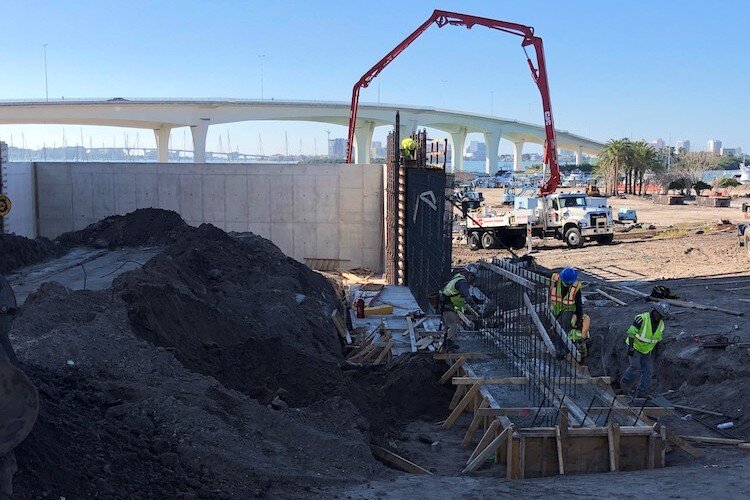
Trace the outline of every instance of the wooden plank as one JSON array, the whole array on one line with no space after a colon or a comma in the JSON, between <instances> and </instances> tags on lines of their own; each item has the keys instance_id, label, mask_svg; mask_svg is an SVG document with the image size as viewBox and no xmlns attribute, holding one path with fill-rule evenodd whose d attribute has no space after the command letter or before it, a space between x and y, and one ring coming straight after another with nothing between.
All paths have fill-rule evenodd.
<instances>
[{"instance_id":1,"label":"wooden plank","mask_svg":"<svg viewBox=\"0 0 750 500\"><path fill-rule=\"evenodd\" d=\"M606 298L614 302L619 305L623 306L627 306L627 303L609 294L598 288L595 291Z\"/></svg>"},{"instance_id":2,"label":"wooden plank","mask_svg":"<svg viewBox=\"0 0 750 500\"><path fill-rule=\"evenodd\" d=\"M648 436L647 454L646 461L648 469L654 469L655 465L656 441L656 433Z\"/></svg>"},{"instance_id":3,"label":"wooden plank","mask_svg":"<svg viewBox=\"0 0 750 500\"><path fill-rule=\"evenodd\" d=\"M474 435L485 417L475 413L474 417L461 443L461 447L467 447L471 444ZM488 402L485 400L483 400L480 405L478 409L486 408L488 406Z\"/></svg>"},{"instance_id":4,"label":"wooden plank","mask_svg":"<svg viewBox=\"0 0 750 500\"><path fill-rule=\"evenodd\" d=\"M466 326L470 328L473 327L473 322L466 317L461 311L455 311L457 315Z\"/></svg>"},{"instance_id":5,"label":"wooden plank","mask_svg":"<svg viewBox=\"0 0 750 500\"><path fill-rule=\"evenodd\" d=\"M477 409L477 413L484 417L507 416L530 416L537 413L541 416L556 415L559 410L555 407L542 407L541 409L537 407L502 407L500 408L495 407L489 408ZM672 409L660 407L643 407L643 413L657 415L670 415ZM621 414L636 414L642 409L624 408L611 408L612 413ZM606 406L597 406L589 408L589 413L610 411L610 407Z\"/></svg>"},{"instance_id":6,"label":"wooden plank","mask_svg":"<svg viewBox=\"0 0 750 500\"><path fill-rule=\"evenodd\" d=\"M376 365L379 364L383 361L384 361L387 356L390 352L393 347L393 340L389 339L388 343L386 345L378 356L372 363Z\"/></svg>"},{"instance_id":7,"label":"wooden plank","mask_svg":"<svg viewBox=\"0 0 750 500\"><path fill-rule=\"evenodd\" d=\"M359 361L378 347L373 344L369 344L362 349L356 353L352 353L347 360L353 362Z\"/></svg>"},{"instance_id":8,"label":"wooden plank","mask_svg":"<svg viewBox=\"0 0 750 500\"><path fill-rule=\"evenodd\" d=\"M411 352L416 352L417 350L416 340L415 336L414 327L411 316L407 314L406 319L408 327L408 331L409 339L411 347Z\"/></svg>"},{"instance_id":9,"label":"wooden plank","mask_svg":"<svg viewBox=\"0 0 750 500\"><path fill-rule=\"evenodd\" d=\"M374 348L361 359L361 362L365 363L366 362L373 362L376 357L378 357L379 353L386 352L388 351L379 351L377 347L373 345ZM388 340L391 344L392 346L392 340ZM389 343L386 343L386 344L385 348L388 344Z\"/></svg>"},{"instance_id":10,"label":"wooden plank","mask_svg":"<svg viewBox=\"0 0 750 500\"><path fill-rule=\"evenodd\" d=\"M470 377L453 377L452 380L453 385L472 385L476 383L490 385L505 385L509 384L513 385L526 384L530 381L525 377L480 377L476 378ZM560 384L596 385L601 382L611 384L611 377L589 377L567 378L563 378L555 379L555 383Z\"/></svg>"},{"instance_id":11,"label":"wooden plank","mask_svg":"<svg viewBox=\"0 0 750 500\"><path fill-rule=\"evenodd\" d=\"M451 360L458 359L462 357L467 360L476 359L482 360L483 359L488 359L491 357L485 353L459 352L450 353L448 352L441 352L433 355L433 359L440 360Z\"/></svg>"},{"instance_id":12,"label":"wooden plank","mask_svg":"<svg viewBox=\"0 0 750 500\"><path fill-rule=\"evenodd\" d=\"M487 428L484 434L477 445L472 453L466 463L467 466L475 459L494 438L501 427L501 423L498 419L494 419Z\"/></svg>"},{"instance_id":13,"label":"wooden plank","mask_svg":"<svg viewBox=\"0 0 750 500\"><path fill-rule=\"evenodd\" d=\"M501 268L493 264L487 262L481 261L479 265L505 277L510 280L528 289L533 290L535 287L533 283L527 279L523 278L512 272Z\"/></svg>"},{"instance_id":14,"label":"wooden plank","mask_svg":"<svg viewBox=\"0 0 750 500\"><path fill-rule=\"evenodd\" d=\"M452 377L452 385L467 385L482 384L491 385L522 384L526 384L530 381L524 377L482 377L478 378L466 377Z\"/></svg>"},{"instance_id":15,"label":"wooden plank","mask_svg":"<svg viewBox=\"0 0 750 500\"><path fill-rule=\"evenodd\" d=\"M431 472L396 454L388 450L371 444L370 448L373 455L402 471L417 474L423 474L432 475Z\"/></svg>"},{"instance_id":16,"label":"wooden plank","mask_svg":"<svg viewBox=\"0 0 750 500\"><path fill-rule=\"evenodd\" d=\"M671 431L667 430L667 439L674 444L685 451L689 454L695 458L701 458L702 454L696 449L686 441L678 435Z\"/></svg>"},{"instance_id":17,"label":"wooden plank","mask_svg":"<svg viewBox=\"0 0 750 500\"><path fill-rule=\"evenodd\" d=\"M681 438L689 441L694 442L709 444L713 444L736 445L743 444L747 441L741 439L721 438L713 437L709 437L689 435L682 435Z\"/></svg>"},{"instance_id":18,"label":"wooden plank","mask_svg":"<svg viewBox=\"0 0 750 500\"><path fill-rule=\"evenodd\" d=\"M559 423L557 427L558 437L558 457L561 458L560 465L560 474L564 474L564 465L567 461L568 456L567 452L568 444L568 427L569 423L568 414L568 406L563 405L560 410Z\"/></svg>"},{"instance_id":19,"label":"wooden plank","mask_svg":"<svg viewBox=\"0 0 750 500\"><path fill-rule=\"evenodd\" d=\"M607 428L608 436L608 441L610 460L610 471L619 471L620 447L620 428L618 424L613 422L610 422Z\"/></svg>"},{"instance_id":20,"label":"wooden plank","mask_svg":"<svg viewBox=\"0 0 750 500\"><path fill-rule=\"evenodd\" d=\"M493 455L497 450L507 439L508 432L512 435L513 431L513 426L511 426L506 428L492 439L461 472L463 474L474 471Z\"/></svg>"},{"instance_id":21,"label":"wooden plank","mask_svg":"<svg viewBox=\"0 0 750 500\"><path fill-rule=\"evenodd\" d=\"M514 444L513 433L509 433L507 436L506 453L506 478L510 480L514 479L514 466L515 462L514 457Z\"/></svg>"},{"instance_id":22,"label":"wooden plank","mask_svg":"<svg viewBox=\"0 0 750 500\"><path fill-rule=\"evenodd\" d=\"M682 410L689 412L697 412L712 415L728 418L725 414L718 412L704 409L700 408L682 405L672 404L673 407Z\"/></svg>"},{"instance_id":23,"label":"wooden plank","mask_svg":"<svg viewBox=\"0 0 750 500\"><path fill-rule=\"evenodd\" d=\"M331 319L338 331L340 336L344 339L347 345L352 344L352 339L350 333L346 327L346 324L343 319L339 313L338 309L334 309L331 315Z\"/></svg>"},{"instance_id":24,"label":"wooden plank","mask_svg":"<svg viewBox=\"0 0 750 500\"><path fill-rule=\"evenodd\" d=\"M449 404L449 410L453 410L466 393L466 386L458 386L455 391L452 399Z\"/></svg>"},{"instance_id":25,"label":"wooden plank","mask_svg":"<svg viewBox=\"0 0 750 500\"><path fill-rule=\"evenodd\" d=\"M611 285L604 288L613 289L632 295L654 301L663 302L680 307L691 308L695 309L715 311L737 316L743 316L743 312L713 306L709 306L689 301L665 298L661 299L653 298L648 294L623 285Z\"/></svg>"},{"instance_id":26,"label":"wooden plank","mask_svg":"<svg viewBox=\"0 0 750 500\"><path fill-rule=\"evenodd\" d=\"M563 443L563 439L561 431L559 426L555 427L557 449L558 463L559 464L558 471L559 475L564 475L564 462Z\"/></svg>"},{"instance_id":27,"label":"wooden plank","mask_svg":"<svg viewBox=\"0 0 750 500\"><path fill-rule=\"evenodd\" d=\"M553 342L550 338L547 331L537 313L533 304L525 291L523 294L523 299L526 306L527 310L533 321L549 352L554 355L557 352Z\"/></svg>"},{"instance_id":28,"label":"wooden plank","mask_svg":"<svg viewBox=\"0 0 750 500\"><path fill-rule=\"evenodd\" d=\"M442 426L445 429L449 429L455 422L473 399L476 394L478 393L481 386L477 384L472 386L471 387L463 398L445 421Z\"/></svg>"},{"instance_id":29,"label":"wooden plank","mask_svg":"<svg viewBox=\"0 0 750 500\"><path fill-rule=\"evenodd\" d=\"M454 376L465 362L466 358L462 356L458 358L454 364L443 374L439 380L439 384L444 384Z\"/></svg>"},{"instance_id":30,"label":"wooden plank","mask_svg":"<svg viewBox=\"0 0 750 500\"><path fill-rule=\"evenodd\" d=\"M525 479L525 468L526 446L526 440L525 436L521 435L519 442L519 448L518 471L518 479Z\"/></svg>"}]
</instances>

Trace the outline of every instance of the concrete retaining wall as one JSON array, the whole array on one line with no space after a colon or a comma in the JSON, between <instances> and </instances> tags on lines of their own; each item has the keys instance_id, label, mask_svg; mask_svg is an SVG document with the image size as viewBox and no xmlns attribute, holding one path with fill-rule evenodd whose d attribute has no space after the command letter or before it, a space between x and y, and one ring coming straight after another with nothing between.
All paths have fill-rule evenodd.
<instances>
[{"instance_id":1,"label":"concrete retaining wall","mask_svg":"<svg viewBox=\"0 0 750 500\"><path fill-rule=\"evenodd\" d=\"M165 164L143 163L37 163L39 222L39 231L42 236L55 237L64 232L80 229L109 215L128 213L138 208L155 207L177 211L191 226L207 222L227 231L252 232L270 239L286 254L302 262L307 258L344 259L343 268L365 267L380 272L382 267L383 202L382 165Z\"/></svg>"},{"instance_id":2,"label":"concrete retaining wall","mask_svg":"<svg viewBox=\"0 0 750 500\"><path fill-rule=\"evenodd\" d=\"M11 212L4 219L4 229L6 233L12 233L31 238L36 237L35 222L33 163L2 163L3 192L11 199L12 205Z\"/></svg>"}]
</instances>

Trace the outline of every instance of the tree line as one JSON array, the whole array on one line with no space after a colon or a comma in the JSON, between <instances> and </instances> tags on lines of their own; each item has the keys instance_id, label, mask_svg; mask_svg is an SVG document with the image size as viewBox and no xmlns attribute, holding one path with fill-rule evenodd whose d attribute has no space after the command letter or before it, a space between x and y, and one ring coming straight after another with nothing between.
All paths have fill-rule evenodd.
<instances>
[{"instance_id":1,"label":"tree line","mask_svg":"<svg viewBox=\"0 0 750 500\"><path fill-rule=\"evenodd\" d=\"M702 180L708 170L736 168L741 159L730 159L707 152L679 152L675 154L671 147L658 151L651 145L643 141L631 141L626 138L609 140L599 155L599 161L594 172L603 180L606 194L620 195L620 188L624 185L622 193L643 195L647 180L661 187L662 190L677 189L689 193L694 189L698 195L703 190L711 187ZM724 180L719 187L732 187L732 183Z\"/></svg>"}]
</instances>

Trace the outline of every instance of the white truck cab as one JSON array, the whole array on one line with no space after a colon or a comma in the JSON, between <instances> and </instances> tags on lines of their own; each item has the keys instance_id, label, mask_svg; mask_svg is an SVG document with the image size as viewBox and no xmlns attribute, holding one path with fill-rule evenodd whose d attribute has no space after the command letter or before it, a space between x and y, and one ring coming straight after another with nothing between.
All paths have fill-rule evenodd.
<instances>
[{"instance_id":1,"label":"white truck cab","mask_svg":"<svg viewBox=\"0 0 750 500\"><path fill-rule=\"evenodd\" d=\"M607 198L589 197L582 193L560 193L541 197L516 197L513 210L501 213L486 212L466 222L467 240L471 249L501 247L520 248L524 245L529 228L533 236L542 237L553 237L564 241L570 247L582 247L585 241L595 241L601 244L611 244L614 238L614 225L611 207L607 206Z\"/></svg>"}]
</instances>

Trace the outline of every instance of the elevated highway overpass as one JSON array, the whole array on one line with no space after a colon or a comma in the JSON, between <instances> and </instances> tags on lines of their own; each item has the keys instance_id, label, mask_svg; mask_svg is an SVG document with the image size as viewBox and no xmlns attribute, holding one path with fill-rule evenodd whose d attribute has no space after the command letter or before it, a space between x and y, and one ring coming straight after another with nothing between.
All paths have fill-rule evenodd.
<instances>
[{"instance_id":1,"label":"elevated highway overpass","mask_svg":"<svg viewBox=\"0 0 750 500\"><path fill-rule=\"evenodd\" d=\"M158 162L167 162L170 131L174 128L191 127L195 163L205 163L207 129L212 125L250 121L279 120L317 122L348 126L349 102L218 99L71 99L48 101L0 101L0 124L65 124L110 126L152 129L156 137ZM396 111L401 113L402 135L410 133L420 126L444 131L450 135L453 169L462 170L466 136L470 133L483 133L487 149L486 172L497 169L499 143L502 138L511 141L514 147L514 169L519 170L524 143L544 144L544 127L529 123L493 116L436 108L391 104L360 104L355 139L356 163L370 163L370 147L375 127L392 125ZM574 151L578 164L583 153L595 155L604 147L602 143L559 129L557 133L558 148Z\"/></svg>"}]
</instances>

